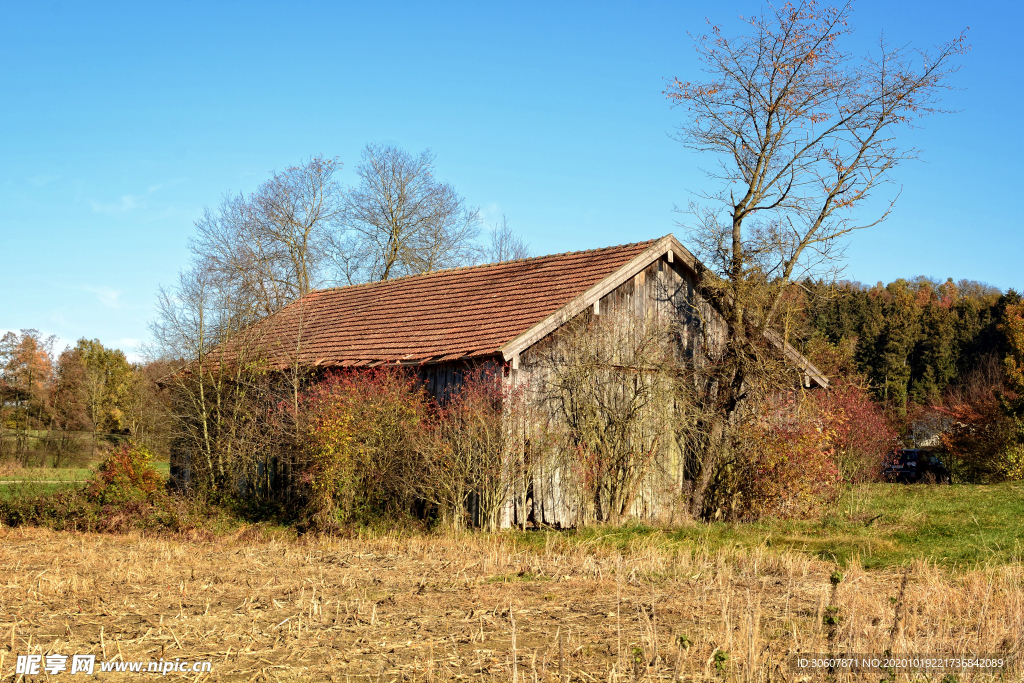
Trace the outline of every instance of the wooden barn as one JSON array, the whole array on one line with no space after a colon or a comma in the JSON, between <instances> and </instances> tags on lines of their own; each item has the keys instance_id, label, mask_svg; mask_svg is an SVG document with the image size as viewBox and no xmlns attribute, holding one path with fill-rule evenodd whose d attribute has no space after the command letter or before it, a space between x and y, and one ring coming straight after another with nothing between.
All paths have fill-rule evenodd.
<instances>
[{"instance_id":1,"label":"wooden barn","mask_svg":"<svg viewBox=\"0 0 1024 683\"><path fill-rule=\"evenodd\" d=\"M277 367L324 368L355 368L397 364L414 368L430 393L440 398L458 382L465 370L485 363L501 368L508 383L528 382L536 364L530 356L561 327L584 313L601 316L627 312L642 317L652 312L676 317L683 332L679 341L692 354L703 344L713 344L722 327L721 317L697 295L697 263L693 255L671 234L657 240L442 271L376 283L314 291L259 324L266 355ZM507 526L527 517L541 524L572 526L577 511L560 494L560 471L539 465L534 474L527 510L510 501L501 521ZM662 481L652 483L649 493L636 502L638 516L658 517L659 499L682 486L678 471L662 467ZM827 386L827 379L788 344L777 338L776 343L803 371L805 386Z\"/></svg>"}]
</instances>

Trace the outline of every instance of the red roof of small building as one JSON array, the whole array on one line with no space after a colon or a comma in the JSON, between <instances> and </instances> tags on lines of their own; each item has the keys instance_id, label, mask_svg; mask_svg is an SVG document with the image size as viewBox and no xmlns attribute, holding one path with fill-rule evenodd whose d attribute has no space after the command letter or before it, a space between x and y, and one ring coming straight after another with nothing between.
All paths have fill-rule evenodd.
<instances>
[{"instance_id":1,"label":"red roof of small building","mask_svg":"<svg viewBox=\"0 0 1024 683\"><path fill-rule=\"evenodd\" d=\"M505 344L519 336L629 262L653 244L655 240L633 244L441 271L381 282L313 291L258 324L254 329L274 365L359 366L382 363L426 363L497 355Z\"/></svg>"}]
</instances>

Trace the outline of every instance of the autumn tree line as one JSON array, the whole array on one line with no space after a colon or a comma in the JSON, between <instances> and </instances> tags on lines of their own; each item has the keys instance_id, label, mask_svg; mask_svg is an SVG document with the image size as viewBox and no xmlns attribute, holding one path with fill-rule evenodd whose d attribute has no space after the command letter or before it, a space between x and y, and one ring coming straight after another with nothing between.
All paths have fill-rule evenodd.
<instances>
[{"instance_id":1,"label":"autumn tree line","mask_svg":"<svg viewBox=\"0 0 1024 683\"><path fill-rule=\"evenodd\" d=\"M1024 355L1020 331L1024 312L1021 296L1013 290L1005 292L975 281L941 281L921 277L868 287L859 283L807 283L793 317L794 330L802 336L806 352L834 374L855 376L869 391L907 447L926 446L945 450L963 481L990 481L1024 478L1024 436L1020 398L1024 393L1019 372Z\"/></svg>"},{"instance_id":2,"label":"autumn tree line","mask_svg":"<svg viewBox=\"0 0 1024 683\"><path fill-rule=\"evenodd\" d=\"M55 337L44 337L32 328L18 332L7 332L0 340L0 463L15 462L22 466L64 466L86 462L124 439L133 439L159 451L166 452L167 405L155 382L169 368L164 362L130 363L121 350L104 347L98 340L80 339L74 346L55 353Z\"/></svg>"}]
</instances>

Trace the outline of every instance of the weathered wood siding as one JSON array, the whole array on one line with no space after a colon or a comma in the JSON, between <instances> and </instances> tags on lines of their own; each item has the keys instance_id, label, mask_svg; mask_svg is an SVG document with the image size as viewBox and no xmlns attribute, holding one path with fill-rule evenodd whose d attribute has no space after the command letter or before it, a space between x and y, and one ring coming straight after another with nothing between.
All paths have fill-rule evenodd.
<instances>
[{"instance_id":1,"label":"weathered wood siding","mask_svg":"<svg viewBox=\"0 0 1024 683\"><path fill-rule=\"evenodd\" d=\"M688 355L699 355L706 345L717 346L724 337L724 322L717 311L697 294L697 274L691 271L678 259L670 262L663 256L600 300L599 314L629 313L641 319L653 314L672 319L680 336L680 341Z\"/></svg>"},{"instance_id":2,"label":"weathered wood siding","mask_svg":"<svg viewBox=\"0 0 1024 683\"><path fill-rule=\"evenodd\" d=\"M714 308L697 294L697 275L677 259L672 262L663 256L601 299L595 314L615 317L619 314L630 314L637 319L659 318L669 322L684 355L701 357L708 346L717 347L724 338L724 322ZM529 520L539 524L566 527L578 525L582 518L582 501L578 500L576 483L571 481L572 476L551 457L534 457L529 480L514 493L502 516L502 525L511 526ZM669 520L677 513L679 500L685 486L683 458L673 438L668 440L645 477L632 507L633 517L651 520ZM536 385L544 382L544 377L537 374L546 372L536 361L536 356L550 340L550 335L521 354L518 369L511 372L509 381L515 384ZM580 315L595 315L594 309L589 309Z\"/></svg>"},{"instance_id":3,"label":"weathered wood siding","mask_svg":"<svg viewBox=\"0 0 1024 683\"><path fill-rule=\"evenodd\" d=\"M476 358L472 360L460 360L416 366L416 376L428 393L440 402L446 401L452 394L457 393L467 374L486 368L499 372L503 370L504 362L499 356Z\"/></svg>"}]
</instances>

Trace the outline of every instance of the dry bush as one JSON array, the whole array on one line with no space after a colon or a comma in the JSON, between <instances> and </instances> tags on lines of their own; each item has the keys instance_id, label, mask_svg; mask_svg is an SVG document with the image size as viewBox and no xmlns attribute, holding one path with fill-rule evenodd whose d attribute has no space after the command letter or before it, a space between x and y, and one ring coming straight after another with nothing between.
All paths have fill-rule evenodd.
<instances>
[{"instance_id":1,"label":"dry bush","mask_svg":"<svg viewBox=\"0 0 1024 683\"><path fill-rule=\"evenodd\" d=\"M86 495L101 505L111 503L117 504L150 499L163 489L164 480L153 467L153 454L143 446L133 443L126 443L116 449L99 464L95 476L86 489Z\"/></svg>"},{"instance_id":2,"label":"dry bush","mask_svg":"<svg viewBox=\"0 0 1024 683\"><path fill-rule=\"evenodd\" d=\"M514 480L510 462L522 449L521 430L514 429L522 394L508 387L492 368L484 367L462 373L459 384L439 403L426 394L414 376L395 368L340 372L310 387L303 404L307 429L301 464L312 519L321 529L340 523L399 519L413 515L432 518L443 527L459 530L474 524L494 530Z\"/></svg>"},{"instance_id":3,"label":"dry bush","mask_svg":"<svg viewBox=\"0 0 1024 683\"><path fill-rule=\"evenodd\" d=\"M803 518L819 515L823 506L833 503L840 495L842 482L836 456L837 426L842 424L844 418L812 399L808 400L796 391L751 404L756 410L733 434L734 465L725 475L713 497L723 504L727 501L726 486L732 497L727 510L720 509L716 517L725 512L729 517L748 520L764 517Z\"/></svg>"},{"instance_id":4,"label":"dry bush","mask_svg":"<svg viewBox=\"0 0 1024 683\"><path fill-rule=\"evenodd\" d=\"M498 370L485 366L464 374L459 386L438 410L431 432L433 437L425 450L426 466L419 493L438 507L442 525L460 530L469 525L479 526L490 532L498 528L502 511L516 483L515 461L525 448L521 422L525 408L523 390L508 385Z\"/></svg>"},{"instance_id":5,"label":"dry bush","mask_svg":"<svg viewBox=\"0 0 1024 683\"><path fill-rule=\"evenodd\" d=\"M893 452L897 435L881 407L871 400L866 381L856 370L852 346L834 345L820 338L811 339L807 351L811 359L831 380L828 389L797 390L778 383L765 382L762 389L750 388L743 412L737 414L734 427L730 432L728 455L709 489L708 504L713 515L749 520L766 517L806 518L820 515L838 496L844 483L860 483L879 480L885 458Z\"/></svg>"},{"instance_id":6,"label":"dry bush","mask_svg":"<svg viewBox=\"0 0 1024 683\"><path fill-rule=\"evenodd\" d=\"M808 397L818 409L832 414L831 428L835 433L833 440L836 451L837 464L845 482L858 483L880 480L884 462L896 446L898 433L880 405L872 400L869 379L857 369L855 357L857 346L856 341L844 341L834 344L819 336L813 336L805 349L806 356L830 379L828 391L813 391Z\"/></svg>"},{"instance_id":7,"label":"dry bush","mask_svg":"<svg viewBox=\"0 0 1024 683\"><path fill-rule=\"evenodd\" d=\"M303 404L308 424L301 465L314 523L323 526L354 520L365 521L376 518L413 514L423 468L421 455L430 421L430 399L411 375L395 368L337 372L311 387Z\"/></svg>"}]
</instances>

